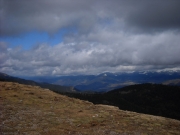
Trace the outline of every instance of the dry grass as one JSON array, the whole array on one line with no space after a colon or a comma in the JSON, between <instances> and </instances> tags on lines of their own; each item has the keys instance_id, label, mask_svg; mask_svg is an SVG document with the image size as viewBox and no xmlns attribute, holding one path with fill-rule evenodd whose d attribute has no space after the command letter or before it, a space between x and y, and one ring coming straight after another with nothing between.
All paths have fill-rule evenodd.
<instances>
[{"instance_id":1,"label":"dry grass","mask_svg":"<svg viewBox=\"0 0 180 135\"><path fill-rule=\"evenodd\" d=\"M180 135L180 121L175 120L156 116L148 115L125 111L120 110L115 107L102 105L93 105L92 103L60 95L46 89L43 89L39 87L24 85L16 83L6 82L0 82L0 134L9 135L13 134L14 135L24 134L33 135L69 135L130 135Z\"/></svg>"}]
</instances>

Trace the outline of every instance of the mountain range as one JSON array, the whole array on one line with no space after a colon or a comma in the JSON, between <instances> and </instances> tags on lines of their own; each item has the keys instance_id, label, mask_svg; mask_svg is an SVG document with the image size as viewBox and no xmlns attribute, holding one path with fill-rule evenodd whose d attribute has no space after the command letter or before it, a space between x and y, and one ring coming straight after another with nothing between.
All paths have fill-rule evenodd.
<instances>
[{"instance_id":1,"label":"mountain range","mask_svg":"<svg viewBox=\"0 0 180 135\"><path fill-rule=\"evenodd\" d=\"M73 86L75 90L84 91L89 91L104 92L130 85L136 84L149 83L154 83L170 85L180 85L180 80L176 80L180 78L180 71L172 71L156 72L152 72L148 71L150 72L137 72L125 73L127 72L121 73L111 73L107 72L96 75L86 75L66 76L61 76L57 77L55 76L31 77L25 77L28 79L33 80L39 82L48 82L48 83L60 85L65 86Z\"/></svg>"}]
</instances>

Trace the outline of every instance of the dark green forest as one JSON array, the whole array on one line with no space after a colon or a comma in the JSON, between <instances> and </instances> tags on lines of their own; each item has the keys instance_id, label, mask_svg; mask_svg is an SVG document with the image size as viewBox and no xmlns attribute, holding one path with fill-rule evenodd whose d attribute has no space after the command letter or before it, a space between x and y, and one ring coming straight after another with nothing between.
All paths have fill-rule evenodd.
<instances>
[{"instance_id":1,"label":"dark green forest","mask_svg":"<svg viewBox=\"0 0 180 135\"><path fill-rule=\"evenodd\" d=\"M64 93L60 93L70 97L79 98L77 99L86 100L92 102L95 104L102 104L111 105L119 107L119 109L131 111L148 114L156 115L171 118L180 120L180 87L176 86L169 86L158 84L151 84L147 83L149 84L141 84L129 86L127 86L123 88L110 91L111 92L97 94L79 93L70 93L68 92Z\"/></svg>"}]
</instances>

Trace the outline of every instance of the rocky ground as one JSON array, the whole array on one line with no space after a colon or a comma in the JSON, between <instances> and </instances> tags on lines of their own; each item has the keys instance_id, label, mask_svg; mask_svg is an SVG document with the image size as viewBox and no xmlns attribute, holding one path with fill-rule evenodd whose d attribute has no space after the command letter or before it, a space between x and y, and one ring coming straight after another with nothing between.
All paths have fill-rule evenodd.
<instances>
[{"instance_id":1,"label":"rocky ground","mask_svg":"<svg viewBox=\"0 0 180 135\"><path fill-rule=\"evenodd\" d=\"M68 135L180 135L180 121L162 117L155 116L120 110L116 107L103 105L95 105L89 102L67 97L53 92L47 89L43 89L39 87L35 86L24 85L16 83L6 82L0 82L0 134L5 135L17 135L21 134L26 135Z\"/></svg>"}]
</instances>

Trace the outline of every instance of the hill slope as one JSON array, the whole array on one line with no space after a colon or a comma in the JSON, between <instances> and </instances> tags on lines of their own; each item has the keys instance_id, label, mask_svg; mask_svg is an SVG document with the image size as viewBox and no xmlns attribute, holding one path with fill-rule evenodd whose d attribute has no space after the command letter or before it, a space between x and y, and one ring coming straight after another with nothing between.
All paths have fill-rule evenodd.
<instances>
[{"instance_id":1,"label":"hill slope","mask_svg":"<svg viewBox=\"0 0 180 135\"><path fill-rule=\"evenodd\" d=\"M180 121L175 120L167 118L149 115L142 114L126 111L119 110L118 108L112 106L102 105L94 105L89 102L67 97L53 92L46 89L43 89L37 86L24 85L16 83L8 82L0 82L0 134L17 134L40 135L40 134L47 135L51 134L56 135L62 134L66 135L70 134L77 135L81 134L86 135L95 135L99 134L106 135L110 135L143 134L141 135L150 134L155 134L162 135L166 134L173 135L180 135Z\"/></svg>"}]
</instances>

